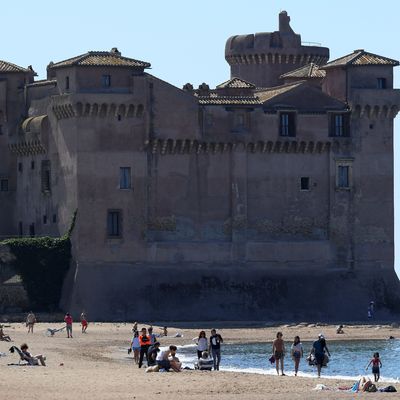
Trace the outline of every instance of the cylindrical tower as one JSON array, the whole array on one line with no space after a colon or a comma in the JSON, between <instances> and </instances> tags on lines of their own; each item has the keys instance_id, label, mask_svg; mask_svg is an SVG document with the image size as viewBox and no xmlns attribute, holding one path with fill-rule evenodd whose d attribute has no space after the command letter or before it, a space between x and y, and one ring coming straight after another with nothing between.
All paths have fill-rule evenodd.
<instances>
[{"instance_id":1,"label":"cylindrical tower","mask_svg":"<svg viewBox=\"0 0 400 400\"><path fill-rule=\"evenodd\" d=\"M321 65L325 64L329 58L329 49L325 47L315 46L303 46L301 43L301 36L295 33L290 26L290 18L285 10L279 14L279 31L253 34L232 36L227 40L225 50L225 57L231 68L231 77L237 77L243 79L252 83L259 87L269 87L283 84L279 79L280 75L310 63Z\"/></svg>"}]
</instances>

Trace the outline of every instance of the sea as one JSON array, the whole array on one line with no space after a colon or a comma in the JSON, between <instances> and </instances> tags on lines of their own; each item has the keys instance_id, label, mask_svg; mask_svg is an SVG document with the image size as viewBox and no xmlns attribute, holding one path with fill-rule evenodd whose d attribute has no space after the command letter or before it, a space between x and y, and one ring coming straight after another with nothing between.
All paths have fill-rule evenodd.
<instances>
[{"instance_id":1,"label":"sea","mask_svg":"<svg viewBox=\"0 0 400 400\"><path fill-rule=\"evenodd\" d=\"M356 380L363 376L373 377L370 366L366 372L366 366L372 358L374 352L379 352L382 364L380 381L393 383L400 382L400 340L396 339L386 340L328 341L327 345L331 355L328 365L322 369L321 375L327 378ZM269 362L272 350L272 343L223 343L221 350L222 357L220 370L252 373L272 375L276 375L275 365ZM191 344L178 347L177 355L185 366L192 368L197 359L196 344ZM303 342L304 357L301 361L298 376L313 377L317 375L316 367L310 366L305 359L312 348L312 342ZM289 355L291 343L286 342L286 354L284 371L286 375L294 375L294 363Z\"/></svg>"}]
</instances>

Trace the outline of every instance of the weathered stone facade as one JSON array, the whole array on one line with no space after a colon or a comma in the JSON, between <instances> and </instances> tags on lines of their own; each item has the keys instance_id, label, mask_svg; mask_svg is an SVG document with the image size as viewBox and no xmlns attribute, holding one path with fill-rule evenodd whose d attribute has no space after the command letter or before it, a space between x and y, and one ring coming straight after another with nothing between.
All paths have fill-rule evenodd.
<instances>
[{"instance_id":1,"label":"weathered stone facade","mask_svg":"<svg viewBox=\"0 0 400 400\"><path fill-rule=\"evenodd\" d=\"M0 61L0 175L8 189L0 192L0 235L56 235L65 232L73 212L78 208L78 217L73 239L75 267L66 282L63 304L76 311L83 307L94 317L180 319L239 319L298 318L306 314L326 318L349 318L373 298L384 313L395 307L398 282L394 272L393 205L393 121L400 103L399 91L393 88L393 69L399 62L360 50L328 63L329 48L301 45L301 36L292 32L286 12L280 13L278 32L233 37L227 40L225 56L231 67L231 79L211 90L206 83L195 89L188 83L181 90L145 72L151 64L122 56L116 48L108 52L91 52L57 63L49 63L47 80L34 81L34 71ZM345 302L337 305L338 297Z\"/></svg>"}]
</instances>

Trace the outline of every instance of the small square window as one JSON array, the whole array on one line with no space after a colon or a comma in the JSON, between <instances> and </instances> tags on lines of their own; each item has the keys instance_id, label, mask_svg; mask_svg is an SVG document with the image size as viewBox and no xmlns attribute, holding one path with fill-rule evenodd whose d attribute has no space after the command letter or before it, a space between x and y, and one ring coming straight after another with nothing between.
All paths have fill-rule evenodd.
<instances>
[{"instance_id":1,"label":"small square window","mask_svg":"<svg viewBox=\"0 0 400 400\"><path fill-rule=\"evenodd\" d=\"M121 227L121 211L119 210L109 210L107 214L107 235L110 237L120 237L122 232Z\"/></svg>"},{"instance_id":2,"label":"small square window","mask_svg":"<svg viewBox=\"0 0 400 400\"><path fill-rule=\"evenodd\" d=\"M279 121L280 123L279 128L279 132L280 136L295 137L296 135L296 116L294 112L281 112L279 115Z\"/></svg>"},{"instance_id":3,"label":"small square window","mask_svg":"<svg viewBox=\"0 0 400 400\"><path fill-rule=\"evenodd\" d=\"M386 78L378 78L377 81L377 85L378 89L386 89Z\"/></svg>"},{"instance_id":4,"label":"small square window","mask_svg":"<svg viewBox=\"0 0 400 400\"><path fill-rule=\"evenodd\" d=\"M131 187L131 168L129 167L121 167L120 170L120 189L130 189Z\"/></svg>"},{"instance_id":5,"label":"small square window","mask_svg":"<svg viewBox=\"0 0 400 400\"><path fill-rule=\"evenodd\" d=\"M1 179L0 182L0 191L5 192L7 192L9 189L9 184L8 179Z\"/></svg>"},{"instance_id":6,"label":"small square window","mask_svg":"<svg viewBox=\"0 0 400 400\"><path fill-rule=\"evenodd\" d=\"M305 191L309 191L310 189L310 178L308 177L301 177L300 180L300 190Z\"/></svg>"},{"instance_id":7,"label":"small square window","mask_svg":"<svg viewBox=\"0 0 400 400\"><path fill-rule=\"evenodd\" d=\"M105 87L110 87L111 85L111 75L103 75L102 78L102 86Z\"/></svg>"}]
</instances>

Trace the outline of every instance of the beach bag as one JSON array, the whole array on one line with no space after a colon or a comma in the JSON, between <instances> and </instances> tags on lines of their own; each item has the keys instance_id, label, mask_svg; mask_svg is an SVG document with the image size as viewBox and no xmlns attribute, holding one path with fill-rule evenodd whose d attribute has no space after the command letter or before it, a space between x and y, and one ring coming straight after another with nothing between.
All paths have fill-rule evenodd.
<instances>
[{"instance_id":1,"label":"beach bag","mask_svg":"<svg viewBox=\"0 0 400 400\"><path fill-rule=\"evenodd\" d=\"M396 388L395 387L390 385L391 386L388 386L382 389L380 389L380 391L385 392L397 392Z\"/></svg>"},{"instance_id":2,"label":"beach bag","mask_svg":"<svg viewBox=\"0 0 400 400\"><path fill-rule=\"evenodd\" d=\"M376 386L375 384L371 384L366 390L366 392L376 392L377 390Z\"/></svg>"}]
</instances>

